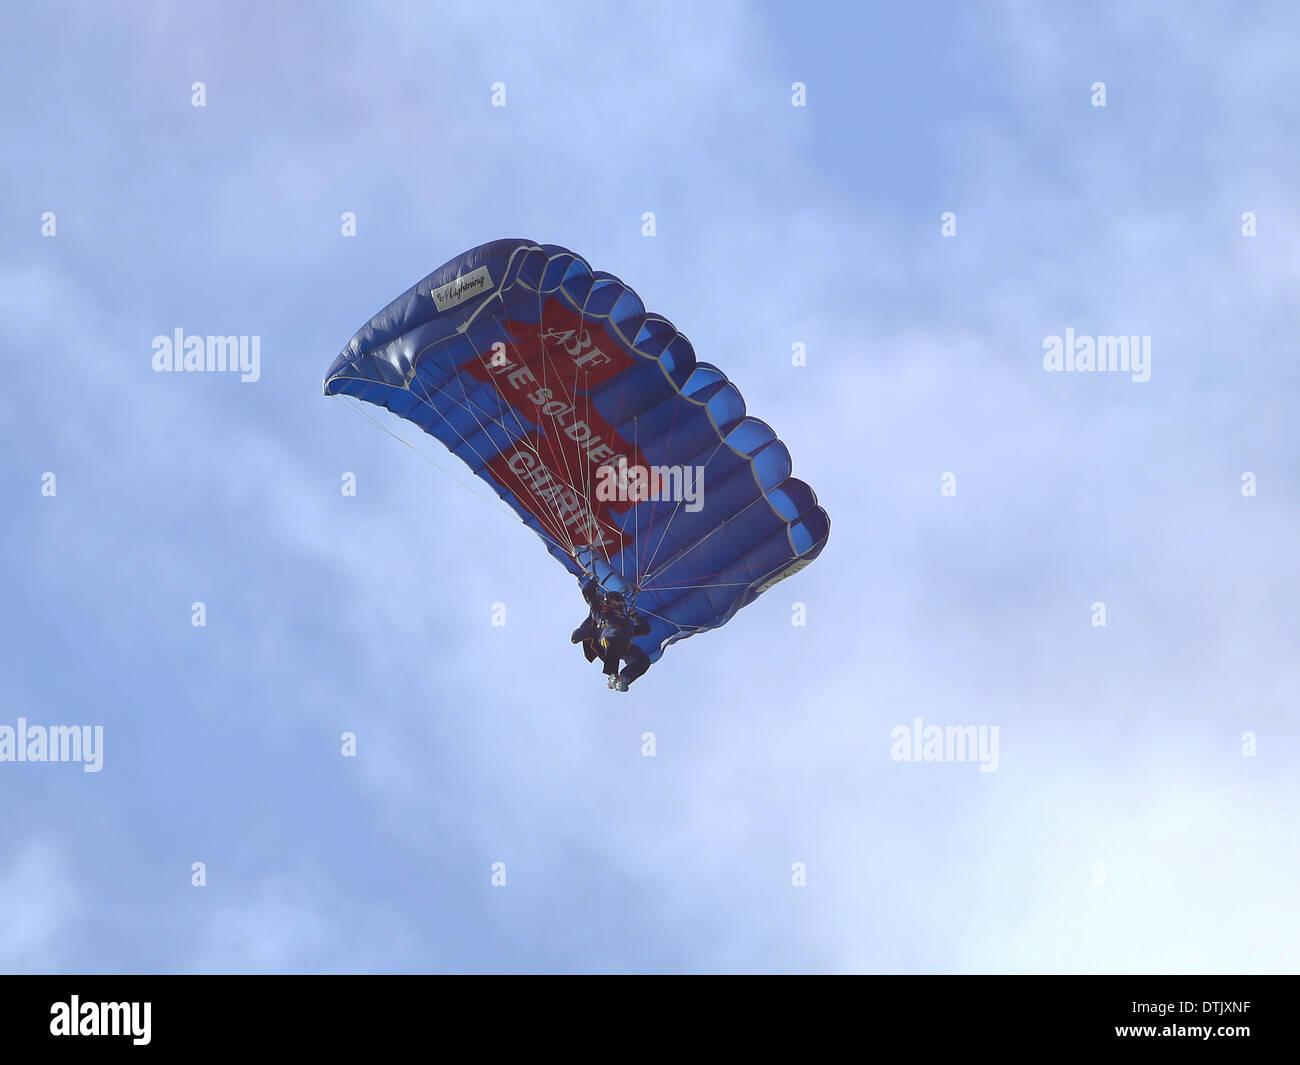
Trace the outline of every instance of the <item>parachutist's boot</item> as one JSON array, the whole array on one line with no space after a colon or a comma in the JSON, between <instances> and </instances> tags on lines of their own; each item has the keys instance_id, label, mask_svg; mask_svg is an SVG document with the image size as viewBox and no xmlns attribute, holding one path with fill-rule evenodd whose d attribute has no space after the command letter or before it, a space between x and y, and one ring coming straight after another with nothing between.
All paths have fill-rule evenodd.
<instances>
[{"instance_id":1,"label":"parachutist's boot","mask_svg":"<svg viewBox=\"0 0 1300 1065\"><path fill-rule=\"evenodd\" d=\"M629 689L629 684L620 676L612 678L613 682L612 686L619 692L627 692Z\"/></svg>"},{"instance_id":2,"label":"parachutist's boot","mask_svg":"<svg viewBox=\"0 0 1300 1065\"><path fill-rule=\"evenodd\" d=\"M616 686L617 679L616 675L609 675L607 678L607 688L613 690Z\"/></svg>"}]
</instances>

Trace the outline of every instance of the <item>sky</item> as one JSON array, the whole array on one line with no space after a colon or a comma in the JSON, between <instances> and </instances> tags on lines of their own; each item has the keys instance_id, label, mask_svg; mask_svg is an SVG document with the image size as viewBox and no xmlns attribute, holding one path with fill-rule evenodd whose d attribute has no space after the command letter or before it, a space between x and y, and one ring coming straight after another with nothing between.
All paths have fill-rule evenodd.
<instances>
[{"instance_id":1,"label":"sky","mask_svg":"<svg viewBox=\"0 0 1300 1065\"><path fill-rule=\"evenodd\" d=\"M1 723L98 729L100 765L0 760L0 971L64 973L1225 973L1297 971L1300 418L1295 348L1300 329L1300 76L1295 5L1280 3L564 4L283 4L8 5L0 48L0 359L0 539L4 560ZM324 371L352 334L393 297L465 249L505 236L565 245L622 279L741 387L751 413L773 425L833 521L822 557L714 631L675 644L628 694L611 693L567 640L585 612L576 583L524 527L320 391ZM153 342L175 332L258 337L259 375L155 372ZM1047 370L1044 347L1068 335L1146 337L1150 374ZM902 758L901 732L980 728L997 758Z\"/></svg>"}]
</instances>

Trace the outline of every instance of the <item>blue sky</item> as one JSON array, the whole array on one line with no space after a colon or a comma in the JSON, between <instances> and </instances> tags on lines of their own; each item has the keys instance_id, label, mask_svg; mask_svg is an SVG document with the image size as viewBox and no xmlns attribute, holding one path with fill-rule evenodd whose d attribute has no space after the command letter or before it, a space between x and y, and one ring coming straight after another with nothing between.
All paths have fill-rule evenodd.
<instances>
[{"instance_id":1,"label":"blue sky","mask_svg":"<svg viewBox=\"0 0 1300 1065\"><path fill-rule=\"evenodd\" d=\"M1296 970L1298 521L1297 304L1300 276L1298 15L1291 4L610 5L512 4L489 16L471 6L138 4L11 9L3 42L0 323L4 594L0 634L5 723L102 725L104 768L0 762L0 970L55 972L1224 972ZM674 645L628 696L611 694L566 641L584 611L575 584L527 531L319 392L323 371L354 331L395 295L461 250L505 235L561 243L623 278L741 386L752 412L774 425L834 521L823 557L715 632ZM260 336L261 379L152 371L152 338L175 331ZM1043 340L1066 332L1151 337L1152 378L1044 372ZM999 728L999 767L894 761L890 732L915 720Z\"/></svg>"}]
</instances>

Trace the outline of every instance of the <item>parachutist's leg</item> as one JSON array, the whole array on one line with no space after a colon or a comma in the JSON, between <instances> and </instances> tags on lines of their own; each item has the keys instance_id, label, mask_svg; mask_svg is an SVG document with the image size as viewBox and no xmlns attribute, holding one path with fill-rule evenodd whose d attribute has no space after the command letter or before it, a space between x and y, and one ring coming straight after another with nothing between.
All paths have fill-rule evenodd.
<instances>
[{"instance_id":1,"label":"parachutist's leg","mask_svg":"<svg viewBox=\"0 0 1300 1065\"><path fill-rule=\"evenodd\" d=\"M623 651L622 645L615 641L610 641L609 646L603 650L603 673L608 676L616 676L619 671L619 664Z\"/></svg>"},{"instance_id":2,"label":"parachutist's leg","mask_svg":"<svg viewBox=\"0 0 1300 1065\"><path fill-rule=\"evenodd\" d=\"M629 643L623 652L627 663L621 674L622 679L629 685L646 672L651 663L648 654L634 643Z\"/></svg>"}]
</instances>

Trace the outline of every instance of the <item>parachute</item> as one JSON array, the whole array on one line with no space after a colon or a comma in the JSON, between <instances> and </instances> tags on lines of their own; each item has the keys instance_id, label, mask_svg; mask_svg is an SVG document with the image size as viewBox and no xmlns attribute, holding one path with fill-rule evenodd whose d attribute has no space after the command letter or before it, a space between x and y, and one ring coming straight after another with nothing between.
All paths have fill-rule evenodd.
<instances>
[{"instance_id":1,"label":"parachute","mask_svg":"<svg viewBox=\"0 0 1300 1065\"><path fill-rule=\"evenodd\" d=\"M647 312L637 294L611 274L593 271L584 259L563 247L507 238L481 245L446 263L388 305L357 332L327 370L323 392L383 407L443 444L489 486L574 576L594 575L604 589L622 591L652 630L636 641L654 661L677 640L721 626L765 590L813 561L826 544L830 522L810 486L793 477L790 454L768 425L748 415L740 393L719 368L696 360L691 344L667 319Z\"/></svg>"}]
</instances>

